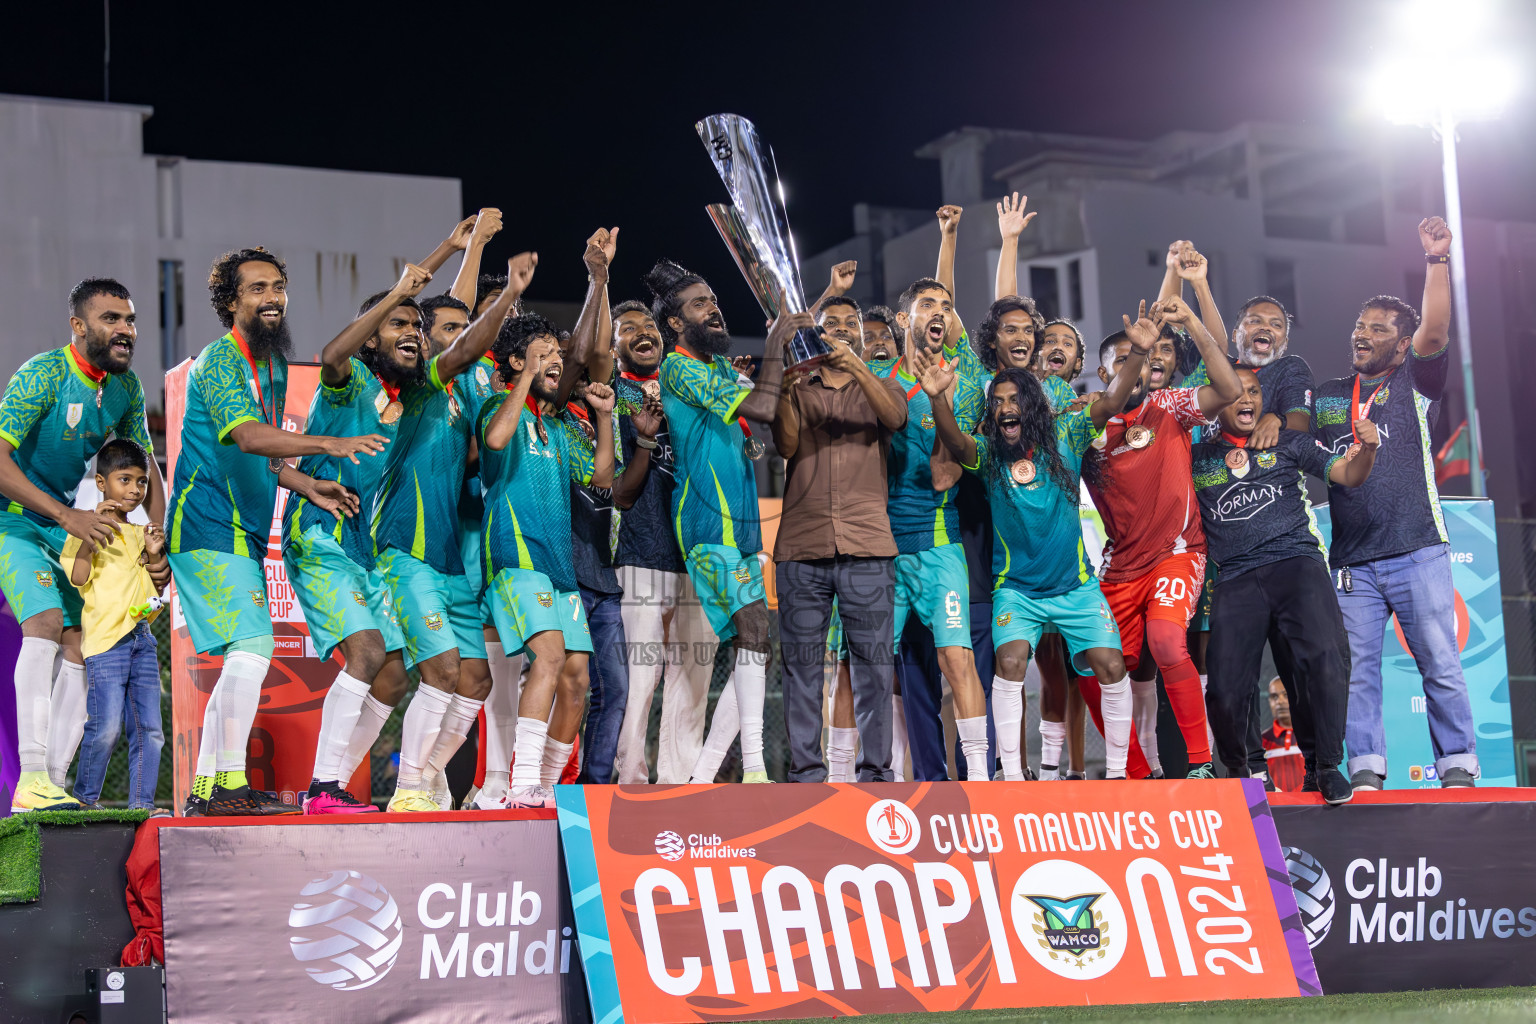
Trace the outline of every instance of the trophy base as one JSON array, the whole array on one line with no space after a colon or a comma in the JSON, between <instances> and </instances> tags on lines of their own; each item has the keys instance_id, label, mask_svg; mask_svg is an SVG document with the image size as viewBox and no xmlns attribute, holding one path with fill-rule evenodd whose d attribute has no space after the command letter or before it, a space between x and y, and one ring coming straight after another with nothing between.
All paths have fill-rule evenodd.
<instances>
[{"instance_id":1,"label":"trophy base","mask_svg":"<svg viewBox=\"0 0 1536 1024\"><path fill-rule=\"evenodd\" d=\"M820 336L819 331L802 329L785 345L784 358L786 368L807 369L820 365L831 352L831 346Z\"/></svg>"}]
</instances>

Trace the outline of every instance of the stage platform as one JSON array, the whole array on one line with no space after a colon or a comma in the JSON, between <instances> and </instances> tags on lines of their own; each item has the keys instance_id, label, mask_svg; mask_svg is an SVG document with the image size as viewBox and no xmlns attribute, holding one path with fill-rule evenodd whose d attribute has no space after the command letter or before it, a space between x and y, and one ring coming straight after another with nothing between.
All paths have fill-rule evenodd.
<instances>
[{"instance_id":1,"label":"stage platform","mask_svg":"<svg viewBox=\"0 0 1536 1024\"><path fill-rule=\"evenodd\" d=\"M87 969L156 961L165 963L169 1021L360 1021L591 1021L556 813L552 810L250 819L153 819L143 823L79 816L68 826L51 815L38 823L40 877L35 894L1 875L0 931L0 1020L46 1024L107 1020L86 984ZM1360 793L1350 805L1330 809L1313 794L1268 794L1269 807L1321 989L1327 993L1536 984L1536 882L1527 865L1536 841L1536 789L1466 789ZM634 830L631 845L685 876L693 866L670 863L657 827ZM705 795L705 787L606 787L629 801ZM1083 784L1134 809L1146 796L1147 783ZM914 807L955 785L1001 798L1000 784L906 786ZM1025 784L1012 804L1027 814L1035 787ZM21 820L0 831L0 864ZM1125 962L1142 954L1133 938ZM701 1004L699 1020L716 1016Z\"/></svg>"}]
</instances>

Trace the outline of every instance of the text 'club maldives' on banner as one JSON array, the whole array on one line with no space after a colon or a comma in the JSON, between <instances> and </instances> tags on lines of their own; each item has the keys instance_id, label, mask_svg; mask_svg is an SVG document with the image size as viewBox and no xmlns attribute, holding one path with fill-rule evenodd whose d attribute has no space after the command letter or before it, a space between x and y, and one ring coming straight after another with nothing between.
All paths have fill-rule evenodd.
<instances>
[{"instance_id":1,"label":"text 'club maldives' on banner","mask_svg":"<svg viewBox=\"0 0 1536 1024\"><path fill-rule=\"evenodd\" d=\"M594 1020L627 1024L950 1011L959 1009L1312 995L1320 991L1261 784L1249 781L1061 785L925 784L730 786L560 787L557 796L564 849Z\"/></svg>"}]
</instances>

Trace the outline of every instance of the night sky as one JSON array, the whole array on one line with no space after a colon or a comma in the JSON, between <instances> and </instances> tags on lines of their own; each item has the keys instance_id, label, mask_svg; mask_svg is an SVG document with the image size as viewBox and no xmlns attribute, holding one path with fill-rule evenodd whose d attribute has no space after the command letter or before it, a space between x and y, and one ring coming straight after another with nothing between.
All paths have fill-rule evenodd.
<instances>
[{"instance_id":1,"label":"night sky","mask_svg":"<svg viewBox=\"0 0 1536 1024\"><path fill-rule=\"evenodd\" d=\"M851 234L851 205L858 201L931 208L939 202L938 164L911 155L923 143L965 124L1146 139L1175 128L1221 131L1247 119L1376 127L1380 122L1359 101L1362 80L1383 56L1392 3L1325 0L1174 2L706 4L510 4L112 4L110 99L155 108L146 128L146 151L192 157L459 177L467 210L498 204L507 223L487 262L533 247L542 257L532 296L578 299L584 287L581 242L598 224L622 226L613 298L643 295L639 277L657 256L669 255L713 278L740 334L755 329L756 308L701 207L726 195L691 125L701 115L729 111L750 117L776 152L801 253L813 253ZM0 92L102 99L102 4L70 1L8 8L9 58L0 64ZM1462 133L1466 213L1536 220L1536 84L1527 68L1524 93L1500 122L1467 126ZM1510 2L1499 34L1512 56L1536 53L1536 5ZM1406 76L1435 76L1436 67L1404 62Z\"/></svg>"}]
</instances>

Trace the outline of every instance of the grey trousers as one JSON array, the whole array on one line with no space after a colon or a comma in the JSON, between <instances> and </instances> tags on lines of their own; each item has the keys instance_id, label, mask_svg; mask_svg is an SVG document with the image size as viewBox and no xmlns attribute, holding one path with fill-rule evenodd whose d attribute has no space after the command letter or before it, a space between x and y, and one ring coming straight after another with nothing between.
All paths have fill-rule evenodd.
<instances>
[{"instance_id":1,"label":"grey trousers","mask_svg":"<svg viewBox=\"0 0 1536 1024\"><path fill-rule=\"evenodd\" d=\"M891 781L892 695L894 672L894 559L839 556L828 559L780 562L775 565L782 659L782 692L790 758L789 781L822 783L827 777L822 745L825 656L834 596L849 652L855 718L861 744L857 768L858 782Z\"/></svg>"}]
</instances>

